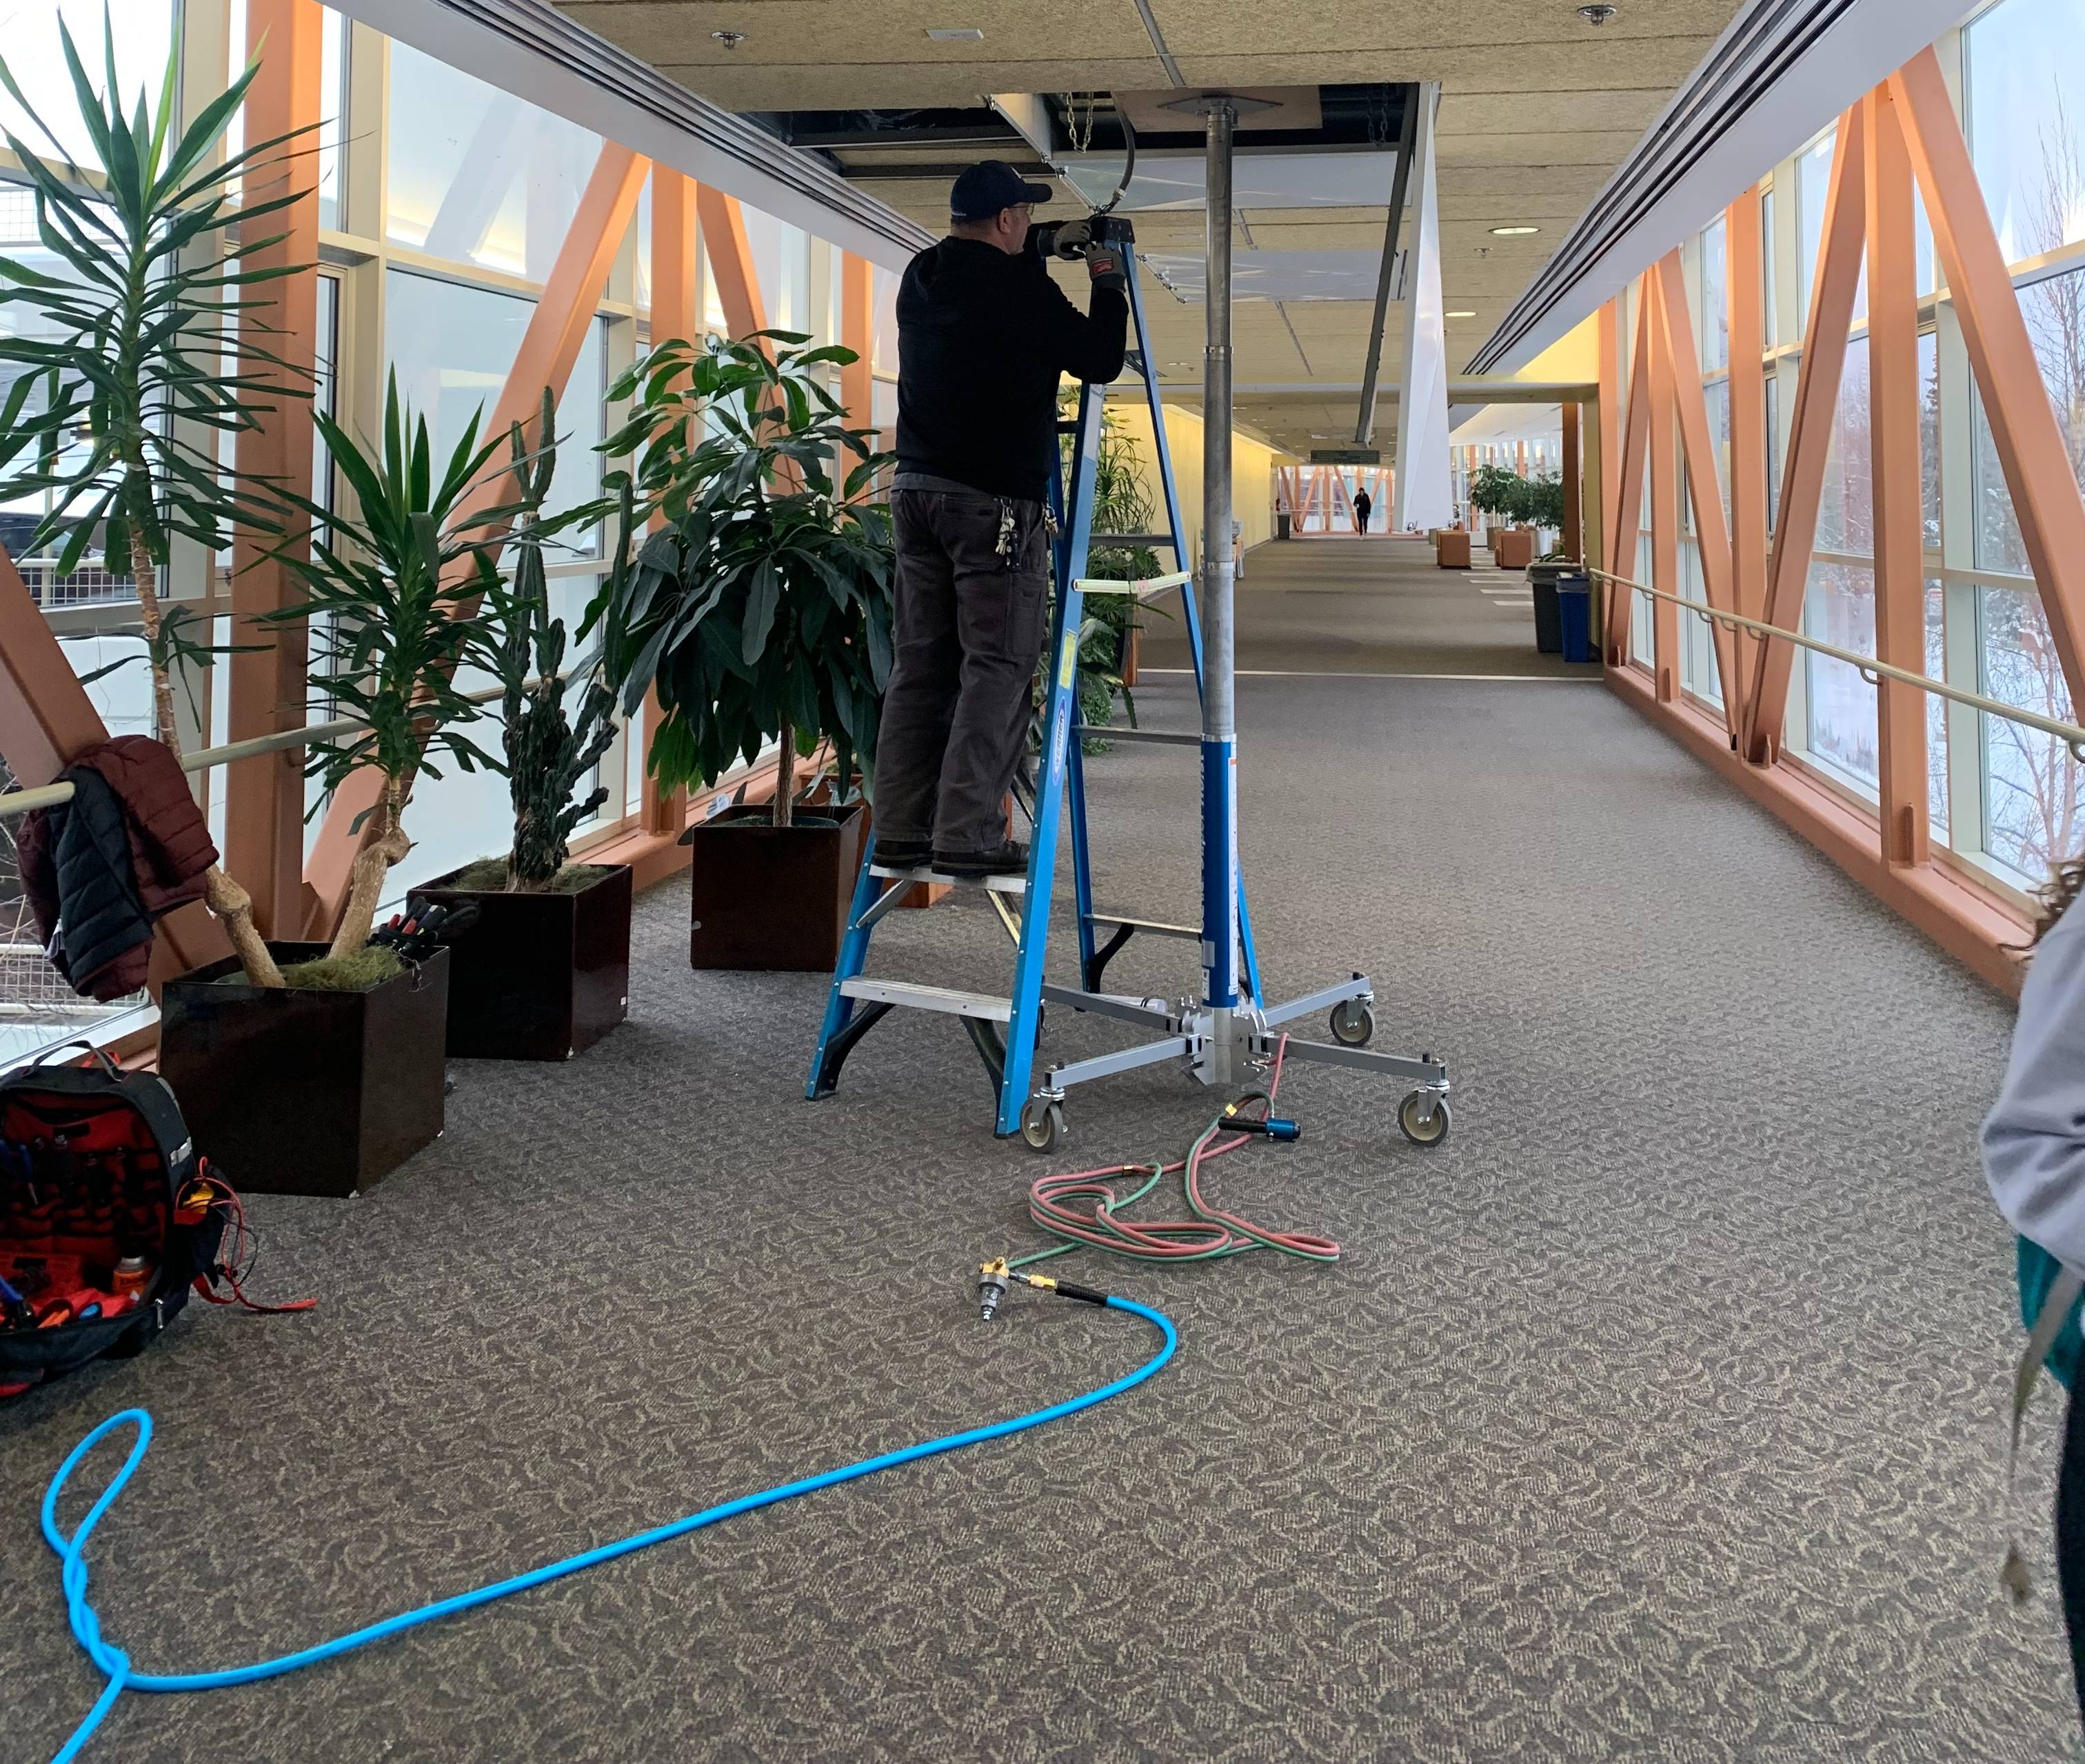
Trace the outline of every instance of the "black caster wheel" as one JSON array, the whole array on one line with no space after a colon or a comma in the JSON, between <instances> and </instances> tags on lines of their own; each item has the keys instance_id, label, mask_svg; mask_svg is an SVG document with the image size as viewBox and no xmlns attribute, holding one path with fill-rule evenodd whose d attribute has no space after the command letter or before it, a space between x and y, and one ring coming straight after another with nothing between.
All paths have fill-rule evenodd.
<instances>
[{"instance_id":1,"label":"black caster wheel","mask_svg":"<svg viewBox=\"0 0 2085 1764\"><path fill-rule=\"evenodd\" d=\"M1047 1153L1065 1130L1061 1104L1047 1098L1038 1097L1031 1099L1023 1108L1021 1119L1021 1133L1026 1143L1034 1150Z\"/></svg>"},{"instance_id":2,"label":"black caster wheel","mask_svg":"<svg viewBox=\"0 0 2085 1764\"><path fill-rule=\"evenodd\" d=\"M1432 1096L1430 1114L1425 1112L1429 1099L1427 1092L1416 1090L1404 1098L1398 1110L1397 1120L1399 1130L1412 1144L1424 1149L1435 1148L1447 1141L1452 1124L1449 1106L1445 1098Z\"/></svg>"},{"instance_id":3,"label":"black caster wheel","mask_svg":"<svg viewBox=\"0 0 2085 1764\"><path fill-rule=\"evenodd\" d=\"M1359 1000L1347 1000L1335 1006L1329 1018L1329 1029L1335 1041L1343 1046L1360 1047L1368 1044L1374 1033L1375 1021L1370 1004Z\"/></svg>"}]
</instances>

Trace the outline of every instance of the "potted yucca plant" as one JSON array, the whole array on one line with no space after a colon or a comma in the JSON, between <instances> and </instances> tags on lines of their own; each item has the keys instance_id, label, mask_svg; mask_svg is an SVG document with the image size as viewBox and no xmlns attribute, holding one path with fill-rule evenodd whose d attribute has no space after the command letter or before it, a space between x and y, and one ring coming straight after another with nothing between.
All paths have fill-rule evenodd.
<instances>
[{"instance_id":1,"label":"potted yucca plant","mask_svg":"<svg viewBox=\"0 0 2085 1764\"><path fill-rule=\"evenodd\" d=\"M346 1195L367 1186L438 1136L443 1128L448 950L408 967L393 949L369 942L389 871L411 848L403 821L414 780L451 763L466 771L501 767L468 732L483 711L455 685L453 674L482 640L474 605L495 580L486 544L516 511L510 506L469 511L500 441L479 442L475 415L444 465L432 453L426 421L401 402L394 376L387 392L383 441L376 452L321 414L314 420L356 508L350 515L298 499L315 527L309 559L289 558L306 598L270 618L308 623L313 698L356 729L312 741L307 769L333 790L367 768L382 780L338 929L329 944L271 943L287 985L267 990L242 983L230 962L208 966L167 985L162 1003L161 1065L198 1138L248 1190Z\"/></svg>"},{"instance_id":2,"label":"potted yucca plant","mask_svg":"<svg viewBox=\"0 0 2085 1764\"><path fill-rule=\"evenodd\" d=\"M159 576L176 535L214 551L231 543L235 526L275 535L284 525L278 486L243 481L220 469L219 438L257 427L266 413L309 397L312 387L261 342L259 285L297 270L242 269L230 249L275 245L266 221L311 193L287 189L286 135L223 155L222 143L259 69L257 62L180 128L179 56L171 53L155 102L142 92L126 116L117 77L113 27L104 14L105 82L98 91L62 19L58 36L79 119L102 164L91 175L74 164L0 59L0 81L44 142L4 137L33 191L39 239L57 273L0 257L0 360L11 383L0 406L0 502L40 501L46 510L24 549L55 551L53 572L62 578L96 556L110 575L133 581L154 692L155 736L178 757L183 751L173 684L214 654L186 607L163 605ZM248 891L214 864L205 877L205 898L254 986L278 987L282 976L254 925Z\"/></svg>"},{"instance_id":3,"label":"potted yucca plant","mask_svg":"<svg viewBox=\"0 0 2085 1764\"><path fill-rule=\"evenodd\" d=\"M633 877L630 866L571 861L569 838L609 795L594 779L617 734L616 708L631 651L610 625L585 657L571 658L565 622L551 615L546 555L562 531L601 516L597 504L550 518L542 512L557 463L553 443L532 452L518 424L508 438L518 517L505 540L507 577L489 582L478 615L475 662L502 687L504 766L515 816L512 845L505 854L471 863L415 892L431 903L474 906L477 919L452 943L447 1050L467 1057L563 1060L585 1049L626 1016ZM620 495L611 570L626 576L635 509L628 486ZM552 435L556 404L546 389L538 433Z\"/></svg>"},{"instance_id":4,"label":"potted yucca plant","mask_svg":"<svg viewBox=\"0 0 2085 1764\"><path fill-rule=\"evenodd\" d=\"M683 835L694 848L690 956L694 967L826 971L835 963L865 830L860 801L798 813L796 767L823 742L832 748L839 778L869 767L891 656L893 556L888 511L868 492L883 456L873 453L817 369L856 359L842 347L804 348L805 335L771 330L737 340L662 343L619 378L610 396L633 400L632 416L603 450L631 464L616 477L661 524L596 598L588 618L627 648L626 712L655 684L661 711L647 761L664 786L700 788L776 742L779 775L771 804L729 809Z\"/></svg>"}]
</instances>

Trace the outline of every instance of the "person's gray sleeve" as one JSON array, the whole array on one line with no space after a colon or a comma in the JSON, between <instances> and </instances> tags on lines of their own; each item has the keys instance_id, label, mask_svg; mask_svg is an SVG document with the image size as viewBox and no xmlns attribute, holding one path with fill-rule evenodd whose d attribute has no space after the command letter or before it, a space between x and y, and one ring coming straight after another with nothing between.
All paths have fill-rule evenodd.
<instances>
[{"instance_id":1,"label":"person's gray sleeve","mask_svg":"<svg viewBox=\"0 0 2085 1764\"><path fill-rule=\"evenodd\" d=\"M2069 910L2036 949L2025 978L2008 1065L2000 1095L1982 1129L1981 1146L1987 1180L1999 1209L2016 1231L2068 1265L2085 1268L2085 907Z\"/></svg>"}]
</instances>

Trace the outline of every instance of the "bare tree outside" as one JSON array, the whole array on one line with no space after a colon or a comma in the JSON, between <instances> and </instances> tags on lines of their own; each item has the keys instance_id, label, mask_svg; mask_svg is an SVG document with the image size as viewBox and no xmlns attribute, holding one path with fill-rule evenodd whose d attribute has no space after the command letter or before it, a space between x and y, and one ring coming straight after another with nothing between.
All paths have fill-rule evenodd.
<instances>
[{"instance_id":1,"label":"bare tree outside","mask_svg":"<svg viewBox=\"0 0 2085 1764\"><path fill-rule=\"evenodd\" d=\"M2085 772L2059 740L2002 718L1984 717L1987 848L1991 855L2036 882L2079 848L2085 813ZM2038 594L2031 590L1986 585L1977 589L1981 684L1989 696L2064 720L2073 718L2071 699ZM2075 477L2085 484L2085 270L2048 278L2020 291L2020 304ZM2071 219L2085 203L2085 153L2059 96L2051 120L2040 129L2041 171L2027 219L2032 252L2053 250L2065 244ZM1977 559L1979 566L2027 574L2028 560L1989 427L1979 410Z\"/></svg>"}]
</instances>

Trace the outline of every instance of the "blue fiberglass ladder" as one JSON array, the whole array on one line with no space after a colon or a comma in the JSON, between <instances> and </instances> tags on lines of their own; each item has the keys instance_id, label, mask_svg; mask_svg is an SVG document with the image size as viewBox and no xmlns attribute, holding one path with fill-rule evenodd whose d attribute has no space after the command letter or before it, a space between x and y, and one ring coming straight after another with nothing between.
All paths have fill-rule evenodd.
<instances>
[{"instance_id":1,"label":"blue fiberglass ladder","mask_svg":"<svg viewBox=\"0 0 2085 1764\"><path fill-rule=\"evenodd\" d=\"M1066 482L1051 485L1057 529L1049 683L1033 788L1015 787L1033 826L1028 872L966 882L925 868L898 870L877 863L873 840L864 857L805 1092L813 1100L832 1095L851 1050L893 1008L919 1009L958 1017L985 1064L997 1092L996 1131L1047 1151L1063 1131L1064 1093L1072 1085L1177 1059L1204 1082L1228 1082L1232 1061L1215 1053L1204 1020L1190 1003L1123 997L1100 990L1106 965L1137 933L1204 944L1204 929L1100 912L1093 905L1077 687L1080 640L1089 595L1127 594L1143 602L1178 590L1199 699L1204 686L1204 646L1133 250L1123 251L1136 346L1127 359L1143 385L1151 415L1167 529L1164 533L1096 536L1091 530L1106 388L1082 385L1075 419L1059 426L1075 440ZM1011 996L1003 997L864 975L872 930L917 882L951 883L983 890L1017 949ZM1371 982L1363 974L1271 1010L1263 1005L1249 914L1241 886L1234 920L1246 1058L1265 1061L1276 1025L1328 1007L1336 1046L1291 1042L1289 1053L1389 1072L1416 1082L1398 1118L1408 1139L1430 1146L1447 1136L1446 1070L1428 1056L1415 1061L1363 1050L1374 1030ZM1039 1087L1032 1082L1038 1032L1047 1002L1160 1031L1159 1041L1047 1069ZM1061 817L1069 802L1081 983L1076 988L1047 983L1043 971ZM1085 577L1089 546L1101 542L1168 546L1181 568L1149 582L1095 581ZM1089 732L1116 739L1200 748L1200 735L1110 727Z\"/></svg>"}]
</instances>

